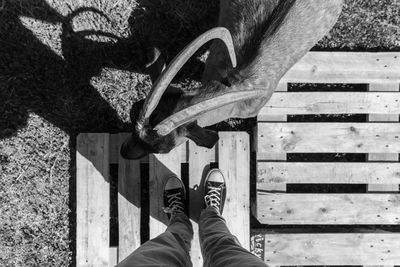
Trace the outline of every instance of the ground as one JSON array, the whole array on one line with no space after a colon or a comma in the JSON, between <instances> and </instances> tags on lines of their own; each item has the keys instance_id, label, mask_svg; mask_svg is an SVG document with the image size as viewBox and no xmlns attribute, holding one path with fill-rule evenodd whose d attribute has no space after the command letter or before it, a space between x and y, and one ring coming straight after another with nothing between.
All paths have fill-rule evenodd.
<instances>
[{"instance_id":1,"label":"ground","mask_svg":"<svg viewBox=\"0 0 400 267\"><path fill-rule=\"evenodd\" d=\"M144 52L150 43L158 46L167 56L169 60L192 39L216 24L218 12L218 1L194 0L83 0L0 0L0 216L0 266L68 266L73 264L74 243L75 177L75 137L80 132L115 132L130 130L128 113L132 103L144 98L151 85L149 78L143 74ZM313 50L400 51L400 1L360 1L350 0L345 3L343 12L338 22L328 35L315 46ZM203 66L199 58L206 49L202 49L184 68L175 83L183 87L188 87L200 77ZM231 121L230 126L240 128L240 122Z\"/></svg>"}]
</instances>

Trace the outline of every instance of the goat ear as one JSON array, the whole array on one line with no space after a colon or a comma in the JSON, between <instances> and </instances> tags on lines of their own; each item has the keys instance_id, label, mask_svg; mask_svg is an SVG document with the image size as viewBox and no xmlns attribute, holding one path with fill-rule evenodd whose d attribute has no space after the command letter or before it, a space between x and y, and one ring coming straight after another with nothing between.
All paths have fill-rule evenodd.
<instances>
[{"instance_id":1,"label":"goat ear","mask_svg":"<svg viewBox=\"0 0 400 267\"><path fill-rule=\"evenodd\" d=\"M216 144L219 139L217 132L211 130L205 129L199 126L195 123L194 123L187 128L187 133L186 137L190 139L196 143L199 146L210 148L211 148Z\"/></svg>"},{"instance_id":2,"label":"goat ear","mask_svg":"<svg viewBox=\"0 0 400 267\"><path fill-rule=\"evenodd\" d=\"M146 71L150 76L152 83L154 83L158 78L161 74L165 68L165 60L161 53L159 49L155 47L153 47L147 50L147 60L149 61L146 65Z\"/></svg>"},{"instance_id":3,"label":"goat ear","mask_svg":"<svg viewBox=\"0 0 400 267\"><path fill-rule=\"evenodd\" d=\"M133 160L139 159L149 154L150 152L149 150L143 142L139 140L136 140L131 136L127 138L121 146L120 153L123 158Z\"/></svg>"}]
</instances>

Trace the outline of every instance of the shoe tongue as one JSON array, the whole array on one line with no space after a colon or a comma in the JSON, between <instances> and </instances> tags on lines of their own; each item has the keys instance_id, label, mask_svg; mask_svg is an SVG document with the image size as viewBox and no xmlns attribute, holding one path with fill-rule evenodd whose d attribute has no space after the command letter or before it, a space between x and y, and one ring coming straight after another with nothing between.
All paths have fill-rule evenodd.
<instances>
[{"instance_id":1,"label":"shoe tongue","mask_svg":"<svg viewBox=\"0 0 400 267\"><path fill-rule=\"evenodd\" d=\"M221 187L219 186L223 185L223 183L212 181L208 181L209 185L213 187Z\"/></svg>"},{"instance_id":2,"label":"shoe tongue","mask_svg":"<svg viewBox=\"0 0 400 267\"><path fill-rule=\"evenodd\" d=\"M182 191L182 188L174 188L166 190L166 192L168 195L171 194L182 193L183 189Z\"/></svg>"}]
</instances>

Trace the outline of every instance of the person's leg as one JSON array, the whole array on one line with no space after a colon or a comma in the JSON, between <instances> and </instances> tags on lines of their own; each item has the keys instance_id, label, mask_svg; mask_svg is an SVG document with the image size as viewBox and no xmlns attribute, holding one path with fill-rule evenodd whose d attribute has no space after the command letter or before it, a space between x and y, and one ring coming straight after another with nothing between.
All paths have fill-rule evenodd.
<instances>
[{"instance_id":1,"label":"person's leg","mask_svg":"<svg viewBox=\"0 0 400 267\"><path fill-rule=\"evenodd\" d=\"M205 181L205 203L206 207L201 213L199 221L199 235L204 262L204 266L221 266L225 267L236 266L266 266L266 264L260 259L242 247L236 237L229 232L224 219L221 215L223 208L225 193L225 182L222 174L218 169L214 169L209 172Z\"/></svg>"},{"instance_id":2,"label":"person's leg","mask_svg":"<svg viewBox=\"0 0 400 267\"><path fill-rule=\"evenodd\" d=\"M164 233L151 240L149 240L131 254L124 260L117 265L118 267L145 266L191 266L190 256L189 254L191 241L193 237L193 230L189 219L184 212L186 195L182 182L177 177L171 177L167 182L165 187L164 194L165 211L170 215L170 224Z\"/></svg>"}]
</instances>

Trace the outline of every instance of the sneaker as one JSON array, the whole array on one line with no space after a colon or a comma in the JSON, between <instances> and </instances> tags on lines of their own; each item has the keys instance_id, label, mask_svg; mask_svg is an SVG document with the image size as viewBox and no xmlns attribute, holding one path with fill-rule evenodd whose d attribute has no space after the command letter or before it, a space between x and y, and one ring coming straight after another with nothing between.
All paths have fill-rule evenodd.
<instances>
[{"instance_id":1,"label":"sneaker","mask_svg":"<svg viewBox=\"0 0 400 267\"><path fill-rule=\"evenodd\" d=\"M219 211L220 214L222 214L225 201L226 193L225 181L224 177L222 173L219 169L213 169L209 171L205 180L204 189L205 194L204 198L206 207L212 207Z\"/></svg>"},{"instance_id":2,"label":"sneaker","mask_svg":"<svg viewBox=\"0 0 400 267\"><path fill-rule=\"evenodd\" d=\"M175 214L180 213L185 213L186 205L185 206L186 200L186 193L184 185L182 181L175 175L171 175L168 179L164 187L164 192L163 196L164 202L164 209L163 207L164 212L168 214L168 218Z\"/></svg>"}]
</instances>

